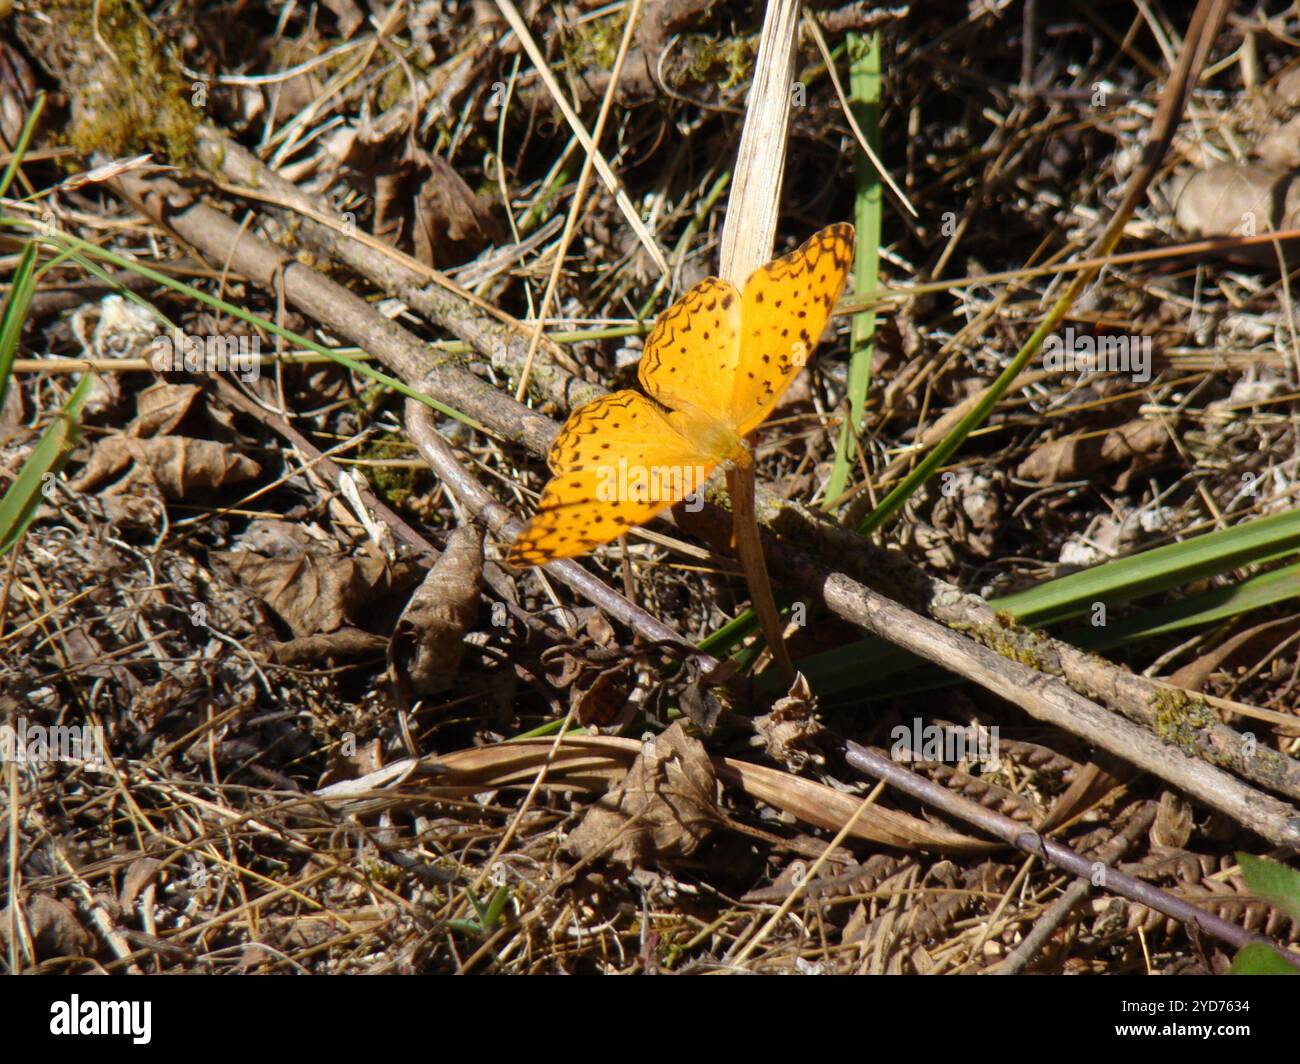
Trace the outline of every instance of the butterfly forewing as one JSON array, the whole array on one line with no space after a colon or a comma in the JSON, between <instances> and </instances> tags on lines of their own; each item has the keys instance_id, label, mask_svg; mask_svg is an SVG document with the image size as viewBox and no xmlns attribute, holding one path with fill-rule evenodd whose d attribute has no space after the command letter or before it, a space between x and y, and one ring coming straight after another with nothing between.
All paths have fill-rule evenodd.
<instances>
[{"instance_id":1,"label":"butterfly forewing","mask_svg":"<svg viewBox=\"0 0 1300 1064\"><path fill-rule=\"evenodd\" d=\"M738 360L741 298L733 284L709 277L692 287L681 299L661 315L645 343L637 373L646 393L670 409L695 408L722 421L729 409Z\"/></svg>"},{"instance_id":2,"label":"butterfly forewing","mask_svg":"<svg viewBox=\"0 0 1300 1064\"><path fill-rule=\"evenodd\" d=\"M853 226L843 223L821 230L793 252L772 261L757 269L746 282L742 298L742 326L739 367L729 405L731 422L738 435L745 436L759 425L769 414L811 356L828 321L853 259Z\"/></svg>"}]
</instances>

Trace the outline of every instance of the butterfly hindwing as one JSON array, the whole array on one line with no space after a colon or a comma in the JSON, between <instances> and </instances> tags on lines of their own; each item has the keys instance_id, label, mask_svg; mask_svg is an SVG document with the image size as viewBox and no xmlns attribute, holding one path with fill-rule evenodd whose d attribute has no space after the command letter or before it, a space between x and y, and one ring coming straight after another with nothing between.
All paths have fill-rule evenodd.
<instances>
[{"instance_id":1,"label":"butterfly hindwing","mask_svg":"<svg viewBox=\"0 0 1300 1064\"><path fill-rule=\"evenodd\" d=\"M508 560L514 566L537 565L583 553L612 540L629 528L652 518L654 512L647 506L612 505L596 497L597 475L593 470L557 474L546 486L534 516L512 545Z\"/></svg>"},{"instance_id":2,"label":"butterfly hindwing","mask_svg":"<svg viewBox=\"0 0 1300 1064\"><path fill-rule=\"evenodd\" d=\"M704 484L716 463L702 458L651 401L635 391L619 391L586 404L572 414L553 443L547 459L555 475L544 490L535 515L513 545L509 559L512 565L534 565L580 554L615 539L629 528L645 523Z\"/></svg>"},{"instance_id":3,"label":"butterfly hindwing","mask_svg":"<svg viewBox=\"0 0 1300 1064\"><path fill-rule=\"evenodd\" d=\"M630 528L644 524L703 485L714 467L707 463L692 463L682 466L663 467L662 475L651 471L644 475L632 466L626 477L610 476L608 470L596 468L566 473L554 477L547 485L532 519L513 544L508 561L517 566L537 565L581 554L611 541Z\"/></svg>"},{"instance_id":4,"label":"butterfly hindwing","mask_svg":"<svg viewBox=\"0 0 1300 1064\"><path fill-rule=\"evenodd\" d=\"M686 449L686 443L672 427L663 413L641 394L628 389L604 396L586 404L572 413L553 442L548 454L548 465L557 474L625 460L630 464L649 465L658 460Z\"/></svg>"},{"instance_id":5,"label":"butterfly hindwing","mask_svg":"<svg viewBox=\"0 0 1300 1064\"><path fill-rule=\"evenodd\" d=\"M729 404L729 419L738 435L745 436L759 425L769 414L811 356L830 317L853 259L854 227L843 222L821 230L793 252L765 264L750 275L743 291L739 366Z\"/></svg>"}]
</instances>

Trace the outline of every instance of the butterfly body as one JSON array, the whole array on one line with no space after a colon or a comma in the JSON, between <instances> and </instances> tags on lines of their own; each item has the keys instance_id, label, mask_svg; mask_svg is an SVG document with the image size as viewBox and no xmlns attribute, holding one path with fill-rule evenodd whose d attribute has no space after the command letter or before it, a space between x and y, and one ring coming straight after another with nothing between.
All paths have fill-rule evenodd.
<instances>
[{"instance_id":1,"label":"butterfly body","mask_svg":"<svg viewBox=\"0 0 1300 1064\"><path fill-rule=\"evenodd\" d=\"M744 461L750 452L744 438L737 433L735 426L719 420L712 415L693 407L684 407L669 412L667 416L669 423L685 441L701 455L711 458L717 464L729 461Z\"/></svg>"},{"instance_id":2,"label":"butterfly body","mask_svg":"<svg viewBox=\"0 0 1300 1064\"><path fill-rule=\"evenodd\" d=\"M514 565L533 565L580 554L608 542L699 490L718 465L752 461L745 438L765 420L812 354L845 281L853 250L853 226L838 223L818 232L795 251L763 265L750 276L742 290L716 277L701 281L661 315L646 342L637 375L648 396L627 389L604 396L571 413L550 449L547 462L555 476L544 489L536 514L514 543L508 560Z\"/></svg>"}]
</instances>

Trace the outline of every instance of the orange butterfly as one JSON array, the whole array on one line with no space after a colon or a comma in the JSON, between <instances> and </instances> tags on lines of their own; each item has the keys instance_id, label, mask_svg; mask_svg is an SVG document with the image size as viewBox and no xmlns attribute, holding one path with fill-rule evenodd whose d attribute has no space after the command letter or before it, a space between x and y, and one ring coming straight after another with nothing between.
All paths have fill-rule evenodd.
<instances>
[{"instance_id":1,"label":"orange butterfly","mask_svg":"<svg viewBox=\"0 0 1300 1064\"><path fill-rule=\"evenodd\" d=\"M793 252L762 265L747 280L741 293L731 283L711 277L698 283L660 317L646 341L637 374L643 389L666 410L637 392L623 389L574 410L549 450L548 463L555 476L545 488L537 512L512 546L508 561L525 567L577 555L609 542L700 489L718 464L744 457L745 437L765 420L813 352L843 286L853 255L854 228L843 222L821 230Z\"/></svg>"}]
</instances>

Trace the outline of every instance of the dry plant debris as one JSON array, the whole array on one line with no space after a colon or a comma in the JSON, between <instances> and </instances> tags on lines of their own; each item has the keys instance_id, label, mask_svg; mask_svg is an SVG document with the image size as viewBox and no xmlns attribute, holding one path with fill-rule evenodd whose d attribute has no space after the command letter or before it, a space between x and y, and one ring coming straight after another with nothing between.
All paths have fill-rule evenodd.
<instances>
[{"instance_id":1,"label":"dry plant debris","mask_svg":"<svg viewBox=\"0 0 1300 1064\"><path fill-rule=\"evenodd\" d=\"M1226 971L1234 949L1128 894L1094 889L894 785L879 791L845 759L841 736L892 755L901 772L1247 932L1300 943L1300 924L1246 886L1238 851L1288 860L1283 811L1298 803L1300 617L1293 592L1075 656L959 593L996 599L1088 567L1294 509L1300 485L1300 364L1289 230L1300 227L1298 17L1239 14L1217 31L1152 188L1124 223L1124 244L1055 330L1070 352L1125 352L1106 373L1036 360L876 543L857 538L839 519L865 515L962 419L1038 326L1138 169L1190 16L1176 5L1080 7L938 4L810 4L835 72L806 26L797 41L777 254L837 220L880 245L880 290L868 388L842 500L826 498L854 385L847 302L821 349L753 442L774 584L785 587L796 685L777 683L756 635L696 649L746 610L748 595L729 549L724 491L570 567L525 574L506 565L509 519L528 516L547 477L543 457L569 410L630 384L653 317L718 267L719 241L764 20L749 4L666 0L624 4L246 3L233 23L219 5L15 0L0 22L0 136L7 162L44 92L32 137L3 201L7 276L31 236L46 240L0 415L0 491L12 486L86 371L94 382L67 467L47 480L30 527L0 559L0 729L48 756L3 761L0 966L20 972L606 972L1117 973ZM849 577L892 596L1048 692L1080 692L1266 810L1247 824L1205 794L1023 711L1011 685L950 684L937 668L891 671L898 656L866 647ZM839 95L863 92L849 56L875 33L880 47L878 154L893 181L877 236L861 223L864 160ZM1081 640L1293 563L1292 559L1196 573L1050 633ZM586 152L563 110L591 129L609 105L594 171L561 251ZM419 423L366 365L441 404ZM1245 733L1262 751L1251 776L1236 745ZM532 319L556 276L541 339ZM834 576L839 599L808 593Z\"/></svg>"}]
</instances>

